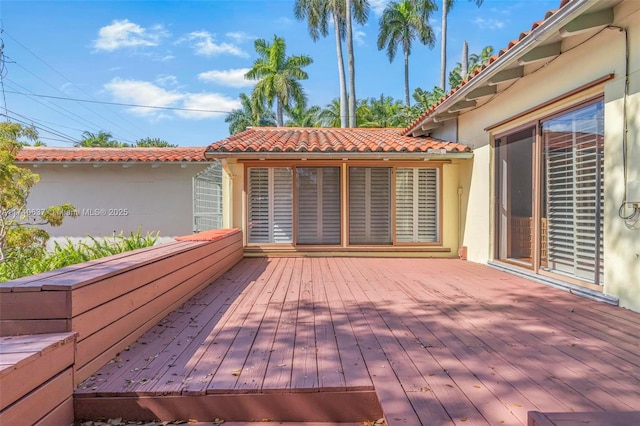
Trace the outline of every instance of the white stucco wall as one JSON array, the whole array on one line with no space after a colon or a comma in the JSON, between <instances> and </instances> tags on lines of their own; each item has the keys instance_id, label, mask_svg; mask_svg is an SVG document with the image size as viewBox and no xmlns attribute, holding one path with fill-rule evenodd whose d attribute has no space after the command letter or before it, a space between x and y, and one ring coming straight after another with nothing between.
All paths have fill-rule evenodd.
<instances>
[{"instance_id":1,"label":"white stucco wall","mask_svg":"<svg viewBox=\"0 0 640 426\"><path fill-rule=\"evenodd\" d=\"M172 236L187 235L193 232L193 198L192 177L207 167L208 163L196 163L183 166L179 164L163 164L153 168L151 164L136 164L126 168L119 164L104 165L97 168L90 164L74 165L67 167L57 164L44 164L36 168L25 166L40 175L41 180L33 189L29 198L28 209L40 210L52 205L68 202L74 204L81 214L76 219L68 218L62 226L47 229L53 237L66 237L109 236L114 233L123 233L135 232L140 228L143 233L159 231L161 236Z\"/></svg>"},{"instance_id":2,"label":"white stucco wall","mask_svg":"<svg viewBox=\"0 0 640 426\"><path fill-rule=\"evenodd\" d=\"M592 38L564 53L536 72L522 78L482 107L461 115L458 120L458 142L475 146L473 163L470 168L471 184L465 222L464 244L468 246L468 259L484 263L492 258L493 230L491 215L493 203L492 159L494 154L491 145L492 135L506 131L556 111L560 111L602 93L605 97L605 279L604 292L619 298L622 306L640 311L640 223L628 223L618 217L618 209L624 196L622 157L622 132L624 125L622 115L623 90L625 75L625 33L614 29L605 29ZM629 180L640 179L640 1L625 1L614 9L615 25L627 28L630 42L630 95L627 100ZM487 132L484 129L601 78L610 73L615 73L614 79L606 83L570 97ZM570 39L566 43L576 43Z\"/></svg>"}]
</instances>

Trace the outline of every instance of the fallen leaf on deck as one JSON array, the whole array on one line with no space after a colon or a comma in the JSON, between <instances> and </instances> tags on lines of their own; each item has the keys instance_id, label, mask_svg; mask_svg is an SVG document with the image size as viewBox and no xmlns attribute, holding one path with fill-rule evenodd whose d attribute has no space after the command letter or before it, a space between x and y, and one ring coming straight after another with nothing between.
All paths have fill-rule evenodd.
<instances>
[{"instance_id":1,"label":"fallen leaf on deck","mask_svg":"<svg viewBox=\"0 0 640 426\"><path fill-rule=\"evenodd\" d=\"M234 369L231 374L234 376L239 376L241 374L242 370L243 369Z\"/></svg>"}]
</instances>

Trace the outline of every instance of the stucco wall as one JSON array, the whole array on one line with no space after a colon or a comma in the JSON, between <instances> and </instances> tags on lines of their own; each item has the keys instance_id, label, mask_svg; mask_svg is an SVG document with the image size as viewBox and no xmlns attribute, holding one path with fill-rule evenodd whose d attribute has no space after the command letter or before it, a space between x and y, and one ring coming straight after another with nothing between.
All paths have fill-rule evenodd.
<instances>
[{"instance_id":1,"label":"stucco wall","mask_svg":"<svg viewBox=\"0 0 640 426\"><path fill-rule=\"evenodd\" d=\"M192 177L206 168L208 163L187 165L184 169L178 164L165 164L155 168L148 164L138 164L125 168L120 164L106 165L96 168L91 165L73 165L67 168L60 165L42 165L36 168L28 167L40 175L41 180L33 189L29 198L29 209L42 209L52 205L67 202L74 204L81 215L74 219L68 218L61 227L46 229L55 237L67 237L106 236L122 232L127 233L141 229L143 233L159 231L161 236L172 236L187 235L193 232L193 198Z\"/></svg>"},{"instance_id":2,"label":"stucco wall","mask_svg":"<svg viewBox=\"0 0 640 426\"><path fill-rule=\"evenodd\" d=\"M468 209L466 213L464 243L469 249L469 260L485 262L492 258L493 234L491 214L493 202L492 162L493 154L491 144L492 136L577 104L598 94L605 94L605 279L604 292L618 297L622 306L640 311L640 224L627 223L618 217L618 209L624 196L622 157L622 109L625 68L625 33L614 29L605 29L582 44L567 40L573 47L536 72L519 80L484 106L460 116L458 120L458 141L475 147L473 164L470 170L471 180ZM630 95L627 100L629 169L628 180L640 179L640 1L626 1L614 8L615 24L628 28L630 44ZM615 73L614 80L562 100L490 131L483 130L506 119L594 81L610 73Z\"/></svg>"}]
</instances>

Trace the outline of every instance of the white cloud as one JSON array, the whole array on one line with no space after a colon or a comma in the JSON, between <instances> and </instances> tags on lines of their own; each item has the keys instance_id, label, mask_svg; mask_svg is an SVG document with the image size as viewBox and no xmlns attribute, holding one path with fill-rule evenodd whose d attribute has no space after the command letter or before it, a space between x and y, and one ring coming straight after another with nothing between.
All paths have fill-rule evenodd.
<instances>
[{"instance_id":1,"label":"white cloud","mask_svg":"<svg viewBox=\"0 0 640 426\"><path fill-rule=\"evenodd\" d=\"M149 28L145 28L126 19L124 20L114 20L110 25L100 28L98 39L94 40L94 46L96 50L113 51L124 48L149 47L158 46L161 40L170 34L160 25L157 25Z\"/></svg>"},{"instance_id":2,"label":"white cloud","mask_svg":"<svg viewBox=\"0 0 640 426\"><path fill-rule=\"evenodd\" d=\"M176 86L178 85L178 81L175 75L165 75L163 74L156 77L155 81L158 85L163 87Z\"/></svg>"},{"instance_id":3,"label":"white cloud","mask_svg":"<svg viewBox=\"0 0 640 426\"><path fill-rule=\"evenodd\" d=\"M487 19L479 17L476 17L473 22L481 29L496 30L504 28L507 22L496 19L491 18Z\"/></svg>"},{"instance_id":4,"label":"white cloud","mask_svg":"<svg viewBox=\"0 0 640 426\"><path fill-rule=\"evenodd\" d=\"M103 86L116 102L131 104L160 107L196 109L205 111L172 111L175 115L183 118L200 119L221 116L232 110L240 107L240 102L236 99L232 99L217 93L193 93L175 90L168 90L158 85L162 82L173 82L173 76L161 76L156 83L138 80L130 80L115 78ZM139 107L130 107L129 111L137 115L147 117L154 120L158 120L174 116L167 110Z\"/></svg>"},{"instance_id":5,"label":"white cloud","mask_svg":"<svg viewBox=\"0 0 640 426\"><path fill-rule=\"evenodd\" d=\"M226 115L227 112L241 107L239 100L229 98L217 93L198 93L196 94L188 94L183 103L183 108L202 110L206 111L176 111L176 114L184 118L197 119L201 119Z\"/></svg>"},{"instance_id":6,"label":"white cloud","mask_svg":"<svg viewBox=\"0 0 640 426\"><path fill-rule=\"evenodd\" d=\"M353 38L357 45L361 46L365 45L365 40L366 34L365 32L361 30L355 29L353 32Z\"/></svg>"},{"instance_id":7,"label":"white cloud","mask_svg":"<svg viewBox=\"0 0 640 426\"><path fill-rule=\"evenodd\" d=\"M205 81L214 83L223 86L234 87L236 88L252 86L255 82L245 79L244 76L249 70L249 68L239 68L241 69L217 70L213 70L201 73L198 76L199 79Z\"/></svg>"},{"instance_id":8,"label":"white cloud","mask_svg":"<svg viewBox=\"0 0 640 426\"><path fill-rule=\"evenodd\" d=\"M225 36L233 40L237 43L241 43L249 41L253 41L259 37L253 36L251 35L241 31L237 31L239 32L229 32L225 34Z\"/></svg>"},{"instance_id":9,"label":"white cloud","mask_svg":"<svg viewBox=\"0 0 640 426\"><path fill-rule=\"evenodd\" d=\"M197 54L204 56L212 56L222 54L229 54L241 57L248 57L248 54L234 44L224 42L222 43L216 43L212 34L206 31L196 31L187 35L186 39L192 43L192 47Z\"/></svg>"},{"instance_id":10,"label":"white cloud","mask_svg":"<svg viewBox=\"0 0 640 426\"><path fill-rule=\"evenodd\" d=\"M387 5L390 1L391 0L370 0L369 3L372 11L377 15L381 15Z\"/></svg>"}]
</instances>

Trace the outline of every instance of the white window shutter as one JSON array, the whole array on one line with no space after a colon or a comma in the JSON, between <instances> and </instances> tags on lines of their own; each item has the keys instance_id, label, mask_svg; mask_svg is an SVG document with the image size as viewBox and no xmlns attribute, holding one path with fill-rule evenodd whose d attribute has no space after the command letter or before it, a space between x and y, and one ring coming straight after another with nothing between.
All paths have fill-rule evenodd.
<instances>
[{"instance_id":1,"label":"white window shutter","mask_svg":"<svg viewBox=\"0 0 640 426\"><path fill-rule=\"evenodd\" d=\"M292 242L293 229L292 182L292 168L248 168L248 243L281 243Z\"/></svg>"},{"instance_id":2,"label":"white window shutter","mask_svg":"<svg viewBox=\"0 0 640 426\"><path fill-rule=\"evenodd\" d=\"M392 197L391 184L391 168L375 167L350 167L349 172L349 244L391 244L392 240L391 231L392 220L391 201Z\"/></svg>"},{"instance_id":3,"label":"white window shutter","mask_svg":"<svg viewBox=\"0 0 640 426\"><path fill-rule=\"evenodd\" d=\"M397 168L396 173L396 241L401 242L437 242L439 238L439 216L438 201L439 197L438 188L438 168Z\"/></svg>"},{"instance_id":4,"label":"white window shutter","mask_svg":"<svg viewBox=\"0 0 640 426\"><path fill-rule=\"evenodd\" d=\"M336 167L326 167L322 168L312 167L298 167L296 171L297 199L297 244L339 244L341 235L340 206L340 169Z\"/></svg>"}]
</instances>

